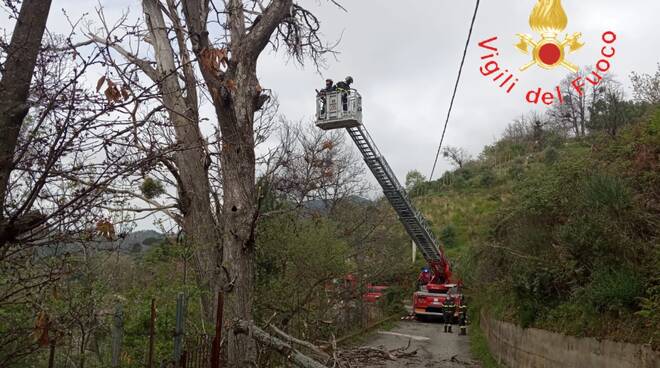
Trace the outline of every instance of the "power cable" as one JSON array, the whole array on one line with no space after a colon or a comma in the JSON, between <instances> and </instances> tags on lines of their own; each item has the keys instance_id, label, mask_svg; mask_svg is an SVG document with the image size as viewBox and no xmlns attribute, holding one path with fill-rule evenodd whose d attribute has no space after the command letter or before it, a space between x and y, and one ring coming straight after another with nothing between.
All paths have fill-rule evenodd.
<instances>
[{"instance_id":1,"label":"power cable","mask_svg":"<svg viewBox=\"0 0 660 368\"><path fill-rule=\"evenodd\" d=\"M451 114L453 107L454 102L462 73L463 68L467 52L470 42L472 34L480 3L480 0L477 0L469 31L458 73L452 96L448 111L441 138L435 158L432 170L428 180L431 181L435 171L441 150L445 135L447 127Z\"/></svg>"}]
</instances>

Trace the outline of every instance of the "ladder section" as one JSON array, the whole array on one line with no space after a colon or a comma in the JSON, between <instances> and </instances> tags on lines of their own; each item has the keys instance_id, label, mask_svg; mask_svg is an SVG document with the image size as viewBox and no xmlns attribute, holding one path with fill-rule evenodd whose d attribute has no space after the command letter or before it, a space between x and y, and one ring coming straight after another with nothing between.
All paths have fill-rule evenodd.
<instances>
[{"instance_id":1,"label":"ladder section","mask_svg":"<svg viewBox=\"0 0 660 368\"><path fill-rule=\"evenodd\" d=\"M441 252L437 238L432 233L428 224L422 215L412 204L405 190L399 182L385 159L380 153L363 124L358 126L346 128L348 132L360 151L367 165L382 188L386 197L394 209L409 235L413 240L428 263L446 263L445 258Z\"/></svg>"}]
</instances>

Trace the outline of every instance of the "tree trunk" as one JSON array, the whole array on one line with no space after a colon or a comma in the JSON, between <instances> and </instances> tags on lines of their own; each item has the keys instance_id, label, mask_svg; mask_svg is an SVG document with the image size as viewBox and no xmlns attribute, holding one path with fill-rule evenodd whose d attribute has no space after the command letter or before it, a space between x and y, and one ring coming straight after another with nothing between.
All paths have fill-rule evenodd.
<instances>
[{"instance_id":1,"label":"tree trunk","mask_svg":"<svg viewBox=\"0 0 660 368\"><path fill-rule=\"evenodd\" d=\"M13 165L13 158L19 134L25 117L29 108L27 102L29 95L29 90L37 59L51 4L51 0L24 0L14 30L7 54L4 72L0 81L0 133L0 186L0 248L8 238L4 233L8 231L5 222L4 213L6 193Z\"/></svg>"},{"instance_id":2,"label":"tree trunk","mask_svg":"<svg viewBox=\"0 0 660 368\"><path fill-rule=\"evenodd\" d=\"M196 97L188 99L184 96L184 90L179 83L173 49L167 34L167 28L157 0L143 0L143 7L146 22L152 37L157 65L158 80L161 94L175 132L179 148L175 154L176 169L175 174L178 186L180 208L183 214L183 230L186 236L186 242L195 249L195 267L197 284L203 292L202 297L205 319L212 324L214 319L214 296L221 288L223 283L219 267L222 255L222 244L210 203L210 189L208 177L208 159L206 149L207 143L200 132ZM186 96L196 96L196 91L187 91ZM196 86L195 83L185 83L189 86ZM192 78L191 73L186 73L188 78Z\"/></svg>"},{"instance_id":3,"label":"tree trunk","mask_svg":"<svg viewBox=\"0 0 660 368\"><path fill-rule=\"evenodd\" d=\"M223 265L228 272L232 287L226 295L225 304L225 318L230 321L238 319L252 321L253 294L255 273L254 227L256 223L256 210L255 163L253 121L254 108L252 104L253 99L251 93L239 93L250 88L241 88L242 84L256 81L256 70L239 67L235 74L238 92L233 95L232 103L228 104L224 101L214 101L219 120L224 122L221 126L223 145L221 157L223 184ZM256 358L256 346L254 340L243 334L235 334L232 329L227 335L228 357L231 366L238 367L254 366Z\"/></svg>"},{"instance_id":4,"label":"tree trunk","mask_svg":"<svg viewBox=\"0 0 660 368\"><path fill-rule=\"evenodd\" d=\"M223 234L223 267L227 271L229 284L226 292L224 317L226 322L228 366L236 368L256 366L256 345L254 340L248 336L236 333L232 327L234 321L241 320L249 322L253 320L252 312L255 274L255 236L254 232L258 216L256 198L254 128L254 117L260 92L256 71L257 60L280 23L289 15L293 4L293 0L273 0L263 9L259 22L253 23L247 33L242 0L227 0L225 4L227 11L227 26L230 36L229 48L232 52L225 71L200 61L200 69L212 97L222 136L221 169L223 184L222 230ZM207 24L209 0L182 0L191 42L198 60L204 60L205 53L212 51Z\"/></svg>"}]
</instances>

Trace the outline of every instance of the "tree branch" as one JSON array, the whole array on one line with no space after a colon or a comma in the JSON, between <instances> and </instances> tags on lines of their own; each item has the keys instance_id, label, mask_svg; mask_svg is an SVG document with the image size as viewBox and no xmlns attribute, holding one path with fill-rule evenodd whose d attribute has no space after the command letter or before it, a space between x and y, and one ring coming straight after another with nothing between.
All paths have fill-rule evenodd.
<instances>
[{"instance_id":1,"label":"tree branch","mask_svg":"<svg viewBox=\"0 0 660 368\"><path fill-rule=\"evenodd\" d=\"M243 48L246 56L255 60L267 45L272 35L282 21L291 11L293 4L293 0L273 0L262 13L260 21L253 25L252 29L246 36L244 42L240 43Z\"/></svg>"},{"instance_id":2,"label":"tree branch","mask_svg":"<svg viewBox=\"0 0 660 368\"><path fill-rule=\"evenodd\" d=\"M159 77L157 72L155 68L151 66L151 63L147 60L141 59L136 56L132 54L116 43L112 43L108 40L91 33L89 33L88 36L91 40L99 44L104 45L113 49L129 61L139 67L152 81L157 82L159 81Z\"/></svg>"},{"instance_id":3,"label":"tree branch","mask_svg":"<svg viewBox=\"0 0 660 368\"><path fill-rule=\"evenodd\" d=\"M236 323L234 327L234 333L241 334L246 334L252 337L257 341L275 350L297 366L303 368L327 368L326 366L303 354L296 350L290 345L280 339L269 334L255 325L251 322L239 320Z\"/></svg>"}]
</instances>

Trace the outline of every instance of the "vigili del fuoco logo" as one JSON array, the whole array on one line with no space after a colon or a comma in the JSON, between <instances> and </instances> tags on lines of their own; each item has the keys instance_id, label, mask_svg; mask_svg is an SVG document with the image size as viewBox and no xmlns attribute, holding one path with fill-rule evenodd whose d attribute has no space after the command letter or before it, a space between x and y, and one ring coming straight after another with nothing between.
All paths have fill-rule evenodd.
<instances>
[{"instance_id":1,"label":"vigili del fuoco logo","mask_svg":"<svg viewBox=\"0 0 660 368\"><path fill-rule=\"evenodd\" d=\"M521 33L517 34L519 42L513 46L519 51L531 57L529 62L521 66L515 71L502 67L499 61L500 52L497 46L498 36L491 37L478 43L482 51L480 71L483 76L493 81L494 85L509 94L516 91L523 74L536 67L542 71L562 68L576 76L569 87L575 89L579 95L583 94L586 83L596 86L603 80L603 76L611 69L611 60L616 54L614 44L617 39L616 33L609 31L604 32L601 38L602 42L600 56L593 69L588 75L582 75L578 66L570 61L570 55L578 52L585 47L581 32L564 33L568 26L568 17L562 5L560 0L538 0L529 17L529 25L536 36ZM528 103L535 105L541 103L549 106L555 103L564 104L564 99L561 87L557 80L557 86L549 91L540 87L524 91L523 96Z\"/></svg>"}]
</instances>

